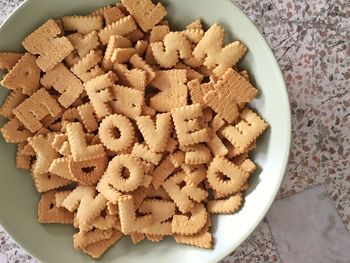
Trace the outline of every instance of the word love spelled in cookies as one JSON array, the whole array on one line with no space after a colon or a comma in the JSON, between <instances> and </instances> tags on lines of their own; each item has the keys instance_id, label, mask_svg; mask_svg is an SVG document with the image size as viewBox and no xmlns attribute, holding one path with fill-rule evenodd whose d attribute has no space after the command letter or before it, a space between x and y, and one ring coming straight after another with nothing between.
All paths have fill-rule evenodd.
<instances>
[{"instance_id":1,"label":"word love spelled in cookies","mask_svg":"<svg viewBox=\"0 0 350 263\"><path fill-rule=\"evenodd\" d=\"M0 69L6 71L0 85L9 90L9 94L0 108L0 114L8 120L0 130L6 142L17 144L16 163L17 168L31 171L34 187L42 195L38 204L38 221L44 224L69 224L74 226L73 247L95 258L101 257L107 249L126 235L135 245L145 239L154 242L158 242L170 235L178 243L209 249L214 245L211 224L212 214L233 214L244 204L244 192L249 186L249 179L256 168L248 153L256 147L257 139L268 127L267 123L247 105L257 96L258 90L250 83L248 71L239 71L237 64L248 50L240 41L224 43L225 30L218 22L205 29L200 20L195 20L180 31L172 31L166 17L167 11L160 2L123 0L119 3L101 8L89 14L69 16L54 20L50 19L26 37L22 43L26 53L0 52Z\"/></svg>"}]
</instances>

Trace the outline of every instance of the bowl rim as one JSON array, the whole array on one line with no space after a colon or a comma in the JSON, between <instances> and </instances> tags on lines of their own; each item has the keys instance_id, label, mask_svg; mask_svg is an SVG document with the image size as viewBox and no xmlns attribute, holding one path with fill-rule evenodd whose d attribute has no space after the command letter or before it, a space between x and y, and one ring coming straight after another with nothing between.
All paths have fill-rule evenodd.
<instances>
[{"instance_id":1,"label":"bowl rim","mask_svg":"<svg viewBox=\"0 0 350 263\"><path fill-rule=\"evenodd\" d=\"M284 77L273 50L257 26L253 22L248 15L244 13L242 9L235 3L233 1L235 0L221 0L230 3L236 7L237 11L247 18L248 22L256 31L257 36L261 42L261 44L266 51L269 55L269 59L276 70L275 74L279 81L281 86L283 97L286 101L286 105L287 115L285 116L287 125L289 125L285 129L287 140L288 141L287 146L283 154L283 160L280 171L279 175L278 182L273 190L267 203L266 203L262 213L259 216L255 222L255 224L252 224L248 231L247 230L243 236L242 234L240 244L236 248L240 246L253 232L261 222L266 215L276 197L287 171L287 166L289 161L291 150L291 144L292 124L291 111L289 97L286 86ZM218 256L209 263L214 263L222 259L227 256L234 251L235 248L232 247L225 250Z\"/></svg>"},{"instance_id":2,"label":"bowl rim","mask_svg":"<svg viewBox=\"0 0 350 263\"><path fill-rule=\"evenodd\" d=\"M275 74L279 81L279 85L282 90L281 91L286 104L287 115L285 116L287 125L285 130L288 143L283 155L283 163L282 161L278 180L276 186L270 194L270 197L263 210L255 222L245 233L245 234L241 236L239 244L236 248L240 246L252 233L264 218L276 197L276 196L287 171L287 166L289 161L291 149L291 140L292 130L291 111L289 97L284 77L282 73L273 50L257 26L253 22L248 15L244 13L242 9L237 4L233 2L235 0L221 0L233 5L239 13L247 18L247 22L256 29L256 34L263 47L267 52L270 61L276 70ZM30 249L26 249L24 244L16 238L16 234L7 227L0 217L0 224L6 232L16 243L20 248L35 259L39 261L40 255L38 258L36 251ZM28 5L30 5L33 0L25 0L15 8L4 20L0 26L0 30L7 25L8 22L17 11L24 8ZM207 263L212 263L217 262L225 257L234 251L235 247L234 244L221 251L211 260Z\"/></svg>"}]
</instances>

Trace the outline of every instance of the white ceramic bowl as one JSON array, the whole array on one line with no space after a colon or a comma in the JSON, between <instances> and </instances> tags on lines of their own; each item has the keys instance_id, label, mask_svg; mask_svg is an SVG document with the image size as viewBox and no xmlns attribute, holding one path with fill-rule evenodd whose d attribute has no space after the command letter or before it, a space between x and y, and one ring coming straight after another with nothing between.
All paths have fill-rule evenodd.
<instances>
[{"instance_id":1,"label":"white ceramic bowl","mask_svg":"<svg viewBox=\"0 0 350 263\"><path fill-rule=\"evenodd\" d=\"M259 168L251 178L243 208L237 213L233 215L214 216L212 231L214 235L215 244L213 250L205 250L189 246L176 244L170 237L157 244L145 241L135 247L126 237L103 256L99 262L168 262L216 262L237 248L249 235L263 218L275 197L284 174L288 159L290 144L291 124L289 103L284 81L277 63L267 43L251 21L233 4L228 0L163 0L168 9L170 21L178 28L182 28L190 21L200 17L208 26L217 20L226 28L227 40L239 39L250 49L240 66L248 69L261 95L251 104L270 125L268 130L260 139L252 158ZM72 241L73 227L58 225L42 225L37 222L36 204L39 196L34 189L29 173L15 169L15 146L6 143L0 139L0 171L1 175L0 188L0 222L13 238L32 255L43 262L88 262L92 261L89 257L73 249ZM98 7L115 2L110 0L28 0L13 13L0 28L0 51L21 51L20 42L28 34L49 18L57 18L71 14L85 14ZM4 88L0 92L1 101L7 92Z\"/></svg>"}]
</instances>

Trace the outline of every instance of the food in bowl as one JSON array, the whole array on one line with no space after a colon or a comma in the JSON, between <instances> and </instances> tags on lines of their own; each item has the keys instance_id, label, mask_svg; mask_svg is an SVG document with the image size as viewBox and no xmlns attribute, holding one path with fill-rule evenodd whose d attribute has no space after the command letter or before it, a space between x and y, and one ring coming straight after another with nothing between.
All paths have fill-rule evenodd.
<instances>
[{"instance_id":1,"label":"food in bowl","mask_svg":"<svg viewBox=\"0 0 350 263\"><path fill-rule=\"evenodd\" d=\"M25 38L22 43L27 53L0 53L0 67L8 71L0 84L11 91L0 109L0 114L10 120L0 129L6 142L17 143L16 164L18 168L30 170L37 190L42 193L38 206L39 223L71 224L79 230L73 237L74 247L97 259L125 234L136 244L146 239L158 243L166 236L173 236L176 242L210 249L213 245L210 214L234 214L241 206L250 175L255 171L255 164L249 158L249 152L256 146L256 140L269 125L247 106L257 95L257 89L250 83L248 71L239 71L236 65L246 52L246 47L238 41L225 45L223 28L217 22L205 31L200 20L196 20L181 31L171 31L166 18L166 10L160 2L156 5L149 0L138 1L122 0L121 4L106 7L84 16L67 16L57 20L49 20Z\"/></svg>"}]
</instances>

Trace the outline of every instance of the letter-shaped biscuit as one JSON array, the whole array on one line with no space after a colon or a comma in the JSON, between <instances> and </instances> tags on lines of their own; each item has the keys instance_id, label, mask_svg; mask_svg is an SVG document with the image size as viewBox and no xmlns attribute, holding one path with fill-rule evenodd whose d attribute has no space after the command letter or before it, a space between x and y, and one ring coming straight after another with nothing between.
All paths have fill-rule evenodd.
<instances>
[{"instance_id":1,"label":"letter-shaped biscuit","mask_svg":"<svg viewBox=\"0 0 350 263\"><path fill-rule=\"evenodd\" d=\"M199 143L208 141L210 137L210 132L209 128L201 127L199 119L202 115L202 110L200 104L193 104L195 105L190 105L178 108L172 110L172 115L174 123L180 146L187 146Z\"/></svg>"},{"instance_id":2,"label":"letter-shaped biscuit","mask_svg":"<svg viewBox=\"0 0 350 263\"><path fill-rule=\"evenodd\" d=\"M47 89L42 88L34 93L31 97L28 98L13 110L13 112L20 122L22 122L25 127L33 133L37 132L40 128L44 127L40 121L45 117L50 114L54 118L58 116L62 112L61 108L57 102L46 90Z\"/></svg>"},{"instance_id":3,"label":"letter-shaped biscuit","mask_svg":"<svg viewBox=\"0 0 350 263\"><path fill-rule=\"evenodd\" d=\"M239 115L241 120L234 126L230 125L225 128L222 133L231 143L235 147L236 155L245 152L248 147L268 128L268 124L255 113L249 109L245 109Z\"/></svg>"},{"instance_id":4,"label":"letter-shaped biscuit","mask_svg":"<svg viewBox=\"0 0 350 263\"><path fill-rule=\"evenodd\" d=\"M125 195L125 196L120 197L118 202L119 208L119 213L121 225L121 230L124 234L128 234L132 232L139 232L143 229L151 226L153 220L152 219L152 215L147 215L136 217L136 216L133 197L129 195Z\"/></svg>"},{"instance_id":5,"label":"letter-shaped biscuit","mask_svg":"<svg viewBox=\"0 0 350 263\"><path fill-rule=\"evenodd\" d=\"M115 157L110 161L107 169L105 173L107 176L109 183L115 188L119 190L124 192L128 192L136 190L141 184L144 176L143 166L141 160L131 155L122 154L124 155L119 155ZM125 168L129 173L123 173Z\"/></svg>"},{"instance_id":6,"label":"letter-shaped biscuit","mask_svg":"<svg viewBox=\"0 0 350 263\"><path fill-rule=\"evenodd\" d=\"M136 118L137 125L141 133L150 149L155 152L163 152L165 149L172 130L171 115L170 113L163 113L161 114L157 114L154 121L150 116L141 116Z\"/></svg>"},{"instance_id":7,"label":"letter-shaped biscuit","mask_svg":"<svg viewBox=\"0 0 350 263\"><path fill-rule=\"evenodd\" d=\"M158 71L155 78L152 80L151 85L162 91L150 98L150 106L156 110L162 112L166 112L170 111L175 108L187 105L187 86L184 84L187 80L187 74L186 70L180 70L175 69L171 70L163 71Z\"/></svg>"},{"instance_id":8,"label":"letter-shaped biscuit","mask_svg":"<svg viewBox=\"0 0 350 263\"><path fill-rule=\"evenodd\" d=\"M69 40L65 37L58 37L58 35L62 33L61 30L54 20L50 19L42 25L28 36L22 42L22 44L26 50L35 55L39 55L36 61L38 66L42 71L46 72L50 70L70 54L74 49L72 45Z\"/></svg>"},{"instance_id":9,"label":"letter-shaped biscuit","mask_svg":"<svg viewBox=\"0 0 350 263\"><path fill-rule=\"evenodd\" d=\"M135 131L133 126L129 119L122 115L114 114L108 116L104 118L100 125L99 132L99 136L101 140L105 147L112 151L119 152L123 151L132 146L135 140ZM116 136L116 129L118 130L119 136Z\"/></svg>"},{"instance_id":10,"label":"letter-shaped biscuit","mask_svg":"<svg viewBox=\"0 0 350 263\"><path fill-rule=\"evenodd\" d=\"M61 207L57 207L55 200L55 195L58 191L52 190L41 195L41 197L38 204L38 219L40 223L53 223L68 224L72 224L73 222L73 213L68 211L65 209Z\"/></svg>"},{"instance_id":11,"label":"letter-shaped biscuit","mask_svg":"<svg viewBox=\"0 0 350 263\"><path fill-rule=\"evenodd\" d=\"M127 11L134 17L138 24L142 29L145 33L151 29L164 18L167 13L166 9L164 7L160 2L154 5L151 0L140 0L136 1L132 0L121 0L122 4L126 7Z\"/></svg>"},{"instance_id":12,"label":"letter-shaped biscuit","mask_svg":"<svg viewBox=\"0 0 350 263\"><path fill-rule=\"evenodd\" d=\"M156 60L161 67L166 68L170 68L176 65L179 60L179 58L184 59L188 59L191 55L191 45L189 41L185 35L180 32L171 32L166 35L164 39L164 43L162 42L156 42L150 44L152 49L153 55Z\"/></svg>"},{"instance_id":13,"label":"letter-shaped biscuit","mask_svg":"<svg viewBox=\"0 0 350 263\"><path fill-rule=\"evenodd\" d=\"M40 72L41 72L40 68L36 65L36 57L29 53L25 53L25 55L21 57L11 70L6 74L0 84L9 89L14 90L20 89L22 93L28 95L32 95L39 87Z\"/></svg>"},{"instance_id":14,"label":"letter-shaped biscuit","mask_svg":"<svg viewBox=\"0 0 350 263\"><path fill-rule=\"evenodd\" d=\"M83 129L81 123L73 122L75 123L68 123L66 127L67 131L68 139L74 161L85 161L94 159L100 157L104 156L105 154L104 148L102 144L89 145L88 146L85 138Z\"/></svg>"},{"instance_id":15,"label":"letter-shaped biscuit","mask_svg":"<svg viewBox=\"0 0 350 263\"><path fill-rule=\"evenodd\" d=\"M112 113L112 109L108 103L112 100L112 93L110 88L114 83L116 77L114 73L111 71L103 75L97 77L84 84L87 94L89 98L97 116L101 118L106 116Z\"/></svg>"},{"instance_id":16,"label":"letter-shaped biscuit","mask_svg":"<svg viewBox=\"0 0 350 263\"><path fill-rule=\"evenodd\" d=\"M61 205L71 212L77 211L76 219L77 219L80 230L89 229L90 225L93 221L101 212L106 206L106 199L102 195L96 193L95 187L89 186L79 186L73 190L66 198Z\"/></svg>"},{"instance_id":17,"label":"letter-shaped biscuit","mask_svg":"<svg viewBox=\"0 0 350 263\"><path fill-rule=\"evenodd\" d=\"M198 59L204 59L205 57L204 65L209 68L215 68L213 72L218 76L223 75L227 69L232 68L241 58L245 53L247 49L245 46L238 41L233 42L229 44L224 47L224 37L225 31L219 24L215 23L205 33L203 37L199 42L193 51L194 57Z\"/></svg>"},{"instance_id":18,"label":"letter-shaped biscuit","mask_svg":"<svg viewBox=\"0 0 350 263\"><path fill-rule=\"evenodd\" d=\"M139 209L140 212L145 213L152 213L154 219L152 225L142 230L142 232L146 234L161 235L172 235L172 226L171 222L163 222L171 218L175 213L175 204L170 201L150 199L146 199L142 204Z\"/></svg>"},{"instance_id":19,"label":"letter-shaped biscuit","mask_svg":"<svg viewBox=\"0 0 350 263\"><path fill-rule=\"evenodd\" d=\"M52 87L62 95L58 99L58 101L63 107L68 108L73 104L83 91L84 87L80 80L70 71L65 67L63 63L59 63L59 64L45 74L41 79L41 84L45 87Z\"/></svg>"},{"instance_id":20,"label":"letter-shaped biscuit","mask_svg":"<svg viewBox=\"0 0 350 263\"><path fill-rule=\"evenodd\" d=\"M222 157L215 157L211 163L208 168L207 175L207 179L211 187L215 190L221 193L229 194L234 193L240 190L247 180L250 174L237 166L233 163Z\"/></svg>"}]
</instances>

